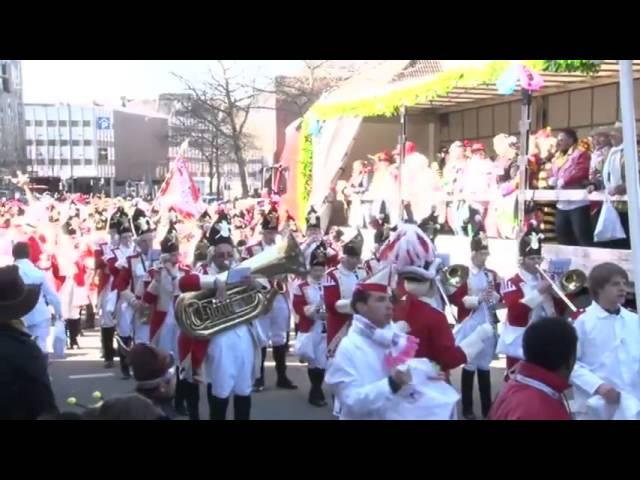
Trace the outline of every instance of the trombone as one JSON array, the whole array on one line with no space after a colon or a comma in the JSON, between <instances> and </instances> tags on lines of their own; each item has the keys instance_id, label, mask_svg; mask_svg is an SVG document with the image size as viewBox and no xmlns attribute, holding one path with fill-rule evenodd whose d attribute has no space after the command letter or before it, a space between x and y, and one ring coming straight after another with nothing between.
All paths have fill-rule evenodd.
<instances>
[{"instance_id":1,"label":"trombone","mask_svg":"<svg viewBox=\"0 0 640 480\"><path fill-rule=\"evenodd\" d=\"M554 282L546 272L538 265L536 267L543 279L550 283L553 290L556 294L567 306L575 314L578 310L567 296L567 294L572 294L581 290L587 284L587 277L585 273L578 269L572 269L563 274L560 279L559 285Z\"/></svg>"}]
</instances>

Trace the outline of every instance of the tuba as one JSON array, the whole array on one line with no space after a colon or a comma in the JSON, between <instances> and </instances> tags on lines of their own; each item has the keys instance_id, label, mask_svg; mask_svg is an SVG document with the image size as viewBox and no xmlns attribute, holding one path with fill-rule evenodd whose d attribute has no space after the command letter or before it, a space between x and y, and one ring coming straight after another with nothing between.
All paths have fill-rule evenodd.
<instances>
[{"instance_id":1,"label":"tuba","mask_svg":"<svg viewBox=\"0 0 640 480\"><path fill-rule=\"evenodd\" d=\"M254 285L232 284L227 286L225 299L216 299L216 291L211 289L181 294L176 302L175 313L176 323L182 331L194 338L210 338L236 326L250 321L263 313L274 295L266 284L258 288ZM249 268L252 276L268 278L285 274L305 275L307 269L304 256L292 234L289 234L284 242L277 244L274 248L266 250L255 256L240 263L236 268ZM217 281L226 282L228 272L224 272L216 276Z\"/></svg>"}]
</instances>

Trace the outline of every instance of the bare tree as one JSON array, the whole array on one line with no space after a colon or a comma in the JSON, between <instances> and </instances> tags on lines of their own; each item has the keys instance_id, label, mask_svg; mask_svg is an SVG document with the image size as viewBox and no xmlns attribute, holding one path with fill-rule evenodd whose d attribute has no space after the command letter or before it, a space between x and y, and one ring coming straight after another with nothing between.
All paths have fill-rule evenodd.
<instances>
[{"instance_id":1,"label":"bare tree","mask_svg":"<svg viewBox=\"0 0 640 480\"><path fill-rule=\"evenodd\" d=\"M220 192L220 160L224 152L226 158L232 160L238 167L241 186L243 196L248 196L249 191L247 179L245 152L247 148L251 146L251 138L245 131L245 127L250 111L254 105L258 91L255 87L255 80L249 84L241 82L231 69L221 61L217 61L219 68L217 72L211 70L209 80L200 85L196 85L183 77L176 75L182 82L190 98L189 107L185 112L185 117L195 121L197 127L191 138L198 145L198 138L202 133L202 147L213 156L214 160L209 161L215 165L218 182L218 192ZM184 131L185 135L192 132Z\"/></svg>"},{"instance_id":2,"label":"bare tree","mask_svg":"<svg viewBox=\"0 0 640 480\"><path fill-rule=\"evenodd\" d=\"M326 60L303 60L304 72L295 76L279 76L275 78L273 88L262 88L256 89L261 93L275 94L280 107L291 111L297 117L302 117L324 93L340 84L352 76L356 70L356 65L351 62L345 62Z\"/></svg>"}]
</instances>

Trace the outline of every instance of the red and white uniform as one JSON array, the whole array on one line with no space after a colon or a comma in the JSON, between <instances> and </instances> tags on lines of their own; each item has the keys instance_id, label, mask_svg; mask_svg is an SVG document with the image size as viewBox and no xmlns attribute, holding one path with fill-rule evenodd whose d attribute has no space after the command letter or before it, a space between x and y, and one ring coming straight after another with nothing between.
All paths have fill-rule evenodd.
<instances>
[{"instance_id":1,"label":"red and white uniform","mask_svg":"<svg viewBox=\"0 0 640 480\"><path fill-rule=\"evenodd\" d=\"M497 304L500 300L500 283L496 272L488 269L479 269L472 265L469 269L469 277L466 283L460 286L450 297L450 302L458 308L457 318L458 324L454 330L457 345L462 342L480 326L486 323L491 324L493 320L489 307L480 300L480 295L491 286L494 290L493 304ZM484 339L485 347L475 357L470 359L464 367L468 370L473 370L477 368L488 371L495 354L495 337Z\"/></svg>"},{"instance_id":2,"label":"red and white uniform","mask_svg":"<svg viewBox=\"0 0 640 480\"><path fill-rule=\"evenodd\" d=\"M108 266L113 280L111 286L112 291L117 293L111 295L108 304L108 311L114 315L117 325L118 334L122 337L133 337L133 309L129 307L126 300L127 294L122 297L122 292L127 291L132 291L130 274L123 271L127 269L128 262L127 258L131 255L135 253L135 248L120 246L112 249L112 255L107 261Z\"/></svg>"},{"instance_id":3,"label":"red and white uniform","mask_svg":"<svg viewBox=\"0 0 640 480\"><path fill-rule=\"evenodd\" d=\"M327 361L327 345L326 322L316 311L318 305L322 304L324 307L324 295L322 282L316 282L309 278L309 279L299 282L294 289L292 306L299 319L298 326L298 332L296 340L296 346L306 345L303 349L306 352L304 356L308 363L310 368L314 368L325 369Z\"/></svg>"},{"instance_id":4,"label":"red and white uniform","mask_svg":"<svg viewBox=\"0 0 640 480\"><path fill-rule=\"evenodd\" d=\"M350 304L353 292L359 280L366 278L366 273L363 269L359 268L354 271L350 271L341 266L327 270L323 284L324 299L327 312L327 340L330 352L335 352L335 348L331 348L334 338L338 343L340 339L346 335L352 315Z\"/></svg>"},{"instance_id":5,"label":"red and white uniform","mask_svg":"<svg viewBox=\"0 0 640 480\"><path fill-rule=\"evenodd\" d=\"M541 279L538 274L530 274L521 269L520 272L503 283L501 287L502 298L507 308L507 316L505 325L497 345L497 352L507 356L507 371L511 370L524 356L522 348L522 340L525 329L530 323L544 316L554 316L562 311L562 301L547 294L542 296L537 289Z\"/></svg>"},{"instance_id":6,"label":"red and white uniform","mask_svg":"<svg viewBox=\"0 0 640 480\"><path fill-rule=\"evenodd\" d=\"M261 357L260 352L259 335L255 322L248 322L216 335L210 339L195 339L180 331L178 342L178 351L181 367L181 377L193 382L200 382L204 380L211 385L212 394L219 398L227 398L233 395L247 396L251 394L255 378L259 375ZM212 282L210 275L215 275L219 273L214 265L202 264L194 275L199 279L185 277L181 280L180 287L182 291L197 291L201 279L208 278Z\"/></svg>"},{"instance_id":7,"label":"red and white uniform","mask_svg":"<svg viewBox=\"0 0 640 480\"><path fill-rule=\"evenodd\" d=\"M377 257L373 256L363 262L363 268L367 275L368 276L370 276L377 272L380 267L381 267L381 263L379 259Z\"/></svg>"},{"instance_id":8,"label":"red and white uniform","mask_svg":"<svg viewBox=\"0 0 640 480\"><path fill-rule=\"evenodd\" d=\"M178 265L170 270L165 266L158 267L144 293L144 300L152 309L149 325L149 340L151 344L165 351L177 354L178 350L177 344L179 331L175 319L174 305L179 295L184 291L180 289L180 281L186 286L197 280L193 279L182 280L184 276L194 275L188 267Z\"/></svg>"},{"instance_id":9,"label":"red and white uniform","mask_svg":"<svg viewBox=\"0 0 640 480\"><path fill-rule=\"evenodd\" d=\"M290 323L291 312L289 308L288 293L283 294L278 294L275 299L271 310L265 314L260 316L256 321L260 335L260 342L262 347L266 347L270 343L275 347L286 344ZM260 242L249 245L242 252L242 259L246 259L251 258L267 249L273 247L265 245L261 240ZM285 279L280 279L285 286L289 282L285 277ZM274 286L272 278L269 285Z\"/></svg>"},{"instance_id":10,"label":"red and white uniform","mask_svg":"<svg viewBox=\"0 0 640 480\"><path fill-rule=\"evenodd\" d=\"M85 262L86 256L86 251L80 249L80 243L69 237L65 237L60 246L63 252L67 252L64 257L60 258L60 275L64 280L60 288L59 295L61 302L62 315L66 319L76 319L80 317L80 309L88 304L89 300L86 280L87 274L87 266Z\"/></svg>"},{"instance_id":11,"label":"red and white uniform","mask_svg":"<svg viewBox=\"0 0 640 480\"><path fill-rule=\"evenodd\" d=\"M108 307L109 297L112 293L111 285L112 287L113 278L110 272L108 263L110 259L115 256L109 242L99 241L94 253L94 257L97 285L97 302L100 318L100 326L106 328L115 326L115 320L112 314L108 312Z\"/></svg>"}]
</instances>

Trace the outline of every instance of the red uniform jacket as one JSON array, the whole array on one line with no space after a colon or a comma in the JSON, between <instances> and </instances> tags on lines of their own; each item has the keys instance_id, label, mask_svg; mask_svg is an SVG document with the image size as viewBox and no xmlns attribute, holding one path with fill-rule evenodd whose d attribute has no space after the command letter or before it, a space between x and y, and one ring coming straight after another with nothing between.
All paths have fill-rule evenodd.
<instances>
[{"instance_id":1,"label":"red uniform jacket","mask_svg":"<svg viewBox=\"0 0 640 480\"><path fill-rule=\"evenodd\" d=\"M447 319L444 313L412 294L407 294L402 302L406 315L403 319L407 322L410 328L410 334L418 338L420 342L415 357L420 358L426 358L438 364L444 371L453 369L468 362L465 353L455 345L455 340Z\"/></svg>"},{"instance_id":2,"label":"red uniform jacket","mask_svg":"<svg viewBox=\"0 0 640 480\"><path fill-rule=\"evenodd\" d=\"M200 383L202 380L202 374L201 369L207 354L210 339L193 338L181 330L178 335L178 354L181 372L183 376L186 370L190 370L193 382ZM200 281L200 276L193 271L182 276L179 280L179 288L181 292L197 291L201 290ZM202 265L201 270L203 274L208 274L208 269L206 265Z\"/></svg>"},{"instance_id":3,"label":"red uniform jacket","mask_svg":"<svg viewBox=\"0 0 640 480\"><path fill-rule=\"evenodd\" d=\"M527 327L531 319L532 309L521 301L526 297L522 287L525 282L521 274L517 274L506 281L501 285L501 294L507 309L507 313L506 322L508 326L524 328ZM553 297L553 304L555 309L555 313L558 314L564 311L565 306L562 300ZM507 371L511 370L518 362L518 358L507 356Z\"/></svg>"},{"instance_id":4,"label":"red uniform jacket","mask_svg":"<svg viewBox=\"0 0 640 480\"><path fill-rule=\"evenodd\" d=\"M43 252L41 247L40 242L34 235L30 235L27 240L30 250L30 259L33 264L37 266L40 261L40 257Z\"/></svg>"},{"instance_id":5,"label":"red uniform jacket","mask_svg":"<svg viewBox=\"0 0 640 480\"><path fill-rule=\"evenodd\" d=\"M314 323L313 319L309 318L304 312L304 307L308 305L307 300L304 294L304 288L313 287L306 279L298 284L297 288L294 289L294 292L292 304L293 309L298 317L298 332L303 333L309 333Z\"/></svg>"},{"instance_id":6,"label":"red uniform jacket","mask_svg":"<svg viewBox=\"0 0 640 480\"><path fill-rule=\"evenodd\" d=\"M94 256L96 273L98 281L98 293L101 293L108 284L109 283L110 275L109 267L106 259L105 261L106 252L109 247L108 242L102 242L98 244L98 247L94 251Z\"/></svg>"},{"instance_id":7,"label":"red uniform jacket","mask_svg":"<svg viewBox=\"0 0 640 480\"><path fill-rule=\"evenodd\" d=\"M495 400L489 415L490 420L571 420L571 415L562 394L570 387L569 383L555 374L535 365L524 361L519 365L518 374L544 384L546 392L539 387L535 387L514 379L510 380Z\"/></svg>"},{"instance_id":8,"label":"red uniform jacket","mask_svg":"<svg viewBox=\"0 0 640 480\"><path fill-rule=\"evenodd\" d=\"M457 310L457 316L456 320L459 324L466 319L473 311L466 308L463 301L466 296L470 295L468 282L464 282L454 293L449 296L449 300L452 305L456 306ZM500 294L500 289L499 278L496 272L489 269L484 270L491 275L496 293Z\"/></svg>"},{"instance_id":9,"label":"red uniform jacket","mask_svg":"<svg viewBox=\"0 0 640 480\"><path fill-rule=\"evenodd\" d=\"M329 346L334 338L340 331L351 319L353 315L340 313L336 309L336 302L342 299L350 301L357 279L354 272L353 285L340 285L344 281L338 271L339 267L328 270L325 276L325 280L323 286L324 298L327 314L327 342Z\"/></svg>"}]
</instances>

